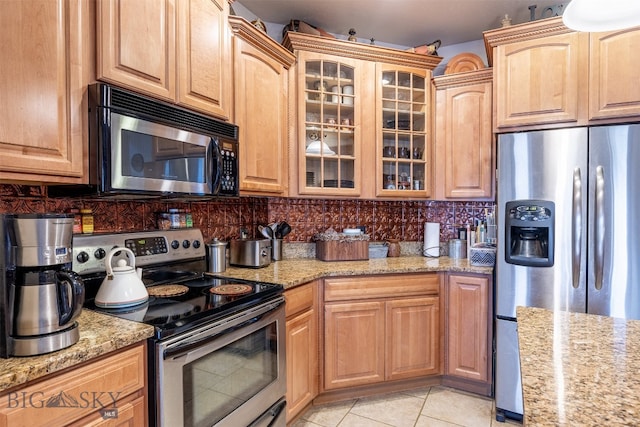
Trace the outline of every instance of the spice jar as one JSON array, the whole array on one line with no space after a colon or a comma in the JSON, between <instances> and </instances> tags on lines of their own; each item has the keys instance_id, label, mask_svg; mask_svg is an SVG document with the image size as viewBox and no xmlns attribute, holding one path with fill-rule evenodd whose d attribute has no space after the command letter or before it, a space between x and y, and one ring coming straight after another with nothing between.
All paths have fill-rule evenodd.
<instances>
[{"instance_id":1,"label":"spice jar","mask_svg":"<svg viewBox=\"0 0 640 427\"><path fill-rule=\"evenodd\" d=\"M91 209L81 209L80 212L81 215L82 231L83 234L90 234L94 232L94 220L93 215Z\"/></svg>"},{"instance_id":2,"label":"spice jar","mask_svg":"<svg viewBox=\"0 0 640 427\"><path fill-rule=\"evenodd\" d=\"M401 249L399 241L399 239L387 239L387 243L389 248L387 256L390 257L399 257L400 255Z\"/></svg>"},{"instance_id":3,"label":"spice jar","mask_svg":"<svg viewBox=\"0 0 640 427\"><path fill-rule=\"evenodd\" d=\"M72 233L74 234L78 234L82 233L82 218L80 213L80 209L74 208L69 210L69 213L72 213L74 216L73 229Z\"/></svg>"}]
</instances>

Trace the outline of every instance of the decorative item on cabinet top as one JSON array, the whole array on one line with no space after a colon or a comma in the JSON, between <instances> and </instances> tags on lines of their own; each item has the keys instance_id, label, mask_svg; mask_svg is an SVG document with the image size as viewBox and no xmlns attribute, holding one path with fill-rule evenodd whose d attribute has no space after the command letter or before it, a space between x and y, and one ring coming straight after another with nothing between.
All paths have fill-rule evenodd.
<instances>
[{"instance_id":1,"label":"decorative item on cabinet top","mask_svg":"<svg viewBox=\"0 0 640 427\"><path fill-rule=\"evenodd\" d=\"M485 68L484 61L477 55L473 53L469 52L459 54L450 59L446 67L444 74L450 74L464 72L474 71Z\"/></svg>"},{"instance_id":2,"label":"decorative item on cabinet top","mask_svg":"<svg viewBox=\"0 0 640 427\"><path fill-rule=\"evenodd\" d=\"M414 47L409 49L409 51L417 53L431 55L438 56L437 50L441 45L441 41L439 39L427 44Z\"/></svg>"},{"instance_id":3,"label":"decorative item on cabinet top","mask_svg":"<svg viewBox=\"0 0 640 427\"><path fill-rule=\"evenodd\" d=\"M289 24L283 26L282 35L284 39L285 34L290 31L295 32L299 32L308 34L317 35L330 38L337 38L321 28L315 26L303 21L295 19L292 19Z\"/></svg>"}]
</instances>

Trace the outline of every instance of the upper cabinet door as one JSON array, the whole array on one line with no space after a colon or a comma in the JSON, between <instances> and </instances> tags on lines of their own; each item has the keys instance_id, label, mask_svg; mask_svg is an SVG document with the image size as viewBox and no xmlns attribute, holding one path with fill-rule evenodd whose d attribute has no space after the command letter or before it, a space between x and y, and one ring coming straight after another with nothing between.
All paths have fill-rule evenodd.
<instances>
[{"instance_id":1,"label":"upper cabinet door","mask_svg":"<svg viewBox=\"0 0 640 427\"><path fill-rule=\"evenodd\" d=\"M89 2L75 0L26 0L3 2L0 17L0 55L3 59L0 65L0 180L82 183L86 177L83 155L87 149L87 119L86 86L93 78L93 22Z\"/></svg>"},{"instance_id":2,"label":"upper cabinet door","mask_svg":"<svg viewBox=\"0 0 640 427\"><path fill-rule=\"evenodd\" d=\"M175 0L138 0L134 1L116 0L99 0L97 7L97 78L109 82L116 83L134 90L140 91L171 101L175 100L175 54L176 50L175 39Z\"/></svg>"},{"instance_id":3,"label":"upper cabinet door","mask_svg":"<svg viewBox=\"0 0 640 427\"><path fill-rule=\"evenodd\" d=\"M230 37L227 24L228 14L228 0L182 0L177 2L177 28L176 33L178 85L177 103L226 119L228 118L231 101L231 77L232 69L230 55Z\"/></svg>"},{"instance_id":4,"label":"upper cabinet door","mask_svg":"<svg viewBox=\"0 0 640 427\"><path fill-rule=\"evenodd\" d=\"M376 196L429 197L432 186L430 177L434 175L431 168L432 138L431 119L430 74L429 70L419 70L407 67L400 67L380 64L378 68L378 109L376 145L377 170L376 177Z\"/></svg>"},{"instance_id":5,"label":"upper cabinet door","mask_svg":"<svg viewBox=\"0 0 640 427\"><path fill-rule=\"evenodd\" d=\"M493 159L494 140L492 130L492 69L483 70L437 77L433 80L436 87L436 129L435 142L436 150L434 166L436 171L436 198L470 198L491 199L493 195L494 164Z\"/></svg>"},{"instance_id":6,"label":"upper cabinet door","mask_svg":"<svg viewBox=\"0 0 640 427\"><path fill-rule=\"evenodd\" d=\"M345 58L301 52L299 56L298 69L298 84L301 89L298 95L302 97L298 112L300 119L299 144L300 156L298 166L300 171L298 185L300 194L350 195L357 196L361 193L361 149L359 112L362 107L360 68L362 62Z\"/></svg>"},{"instance_id":7,"label":"upper cabinet door","mask_svg":"<svg viewBox=\"0 0 640 427\"><path fill-rule=\"evenodd\" d=\"M295 56L244 19L231 16L230 21L233 34L234 115L233 120L239 127L239 138L242 143L242 148L239 153L240 194L261 194L285 196L288 185L288 100L289 70L295 60Z\"/></svg>"},{"instance_id":8,"label":"upper cabinet door","mask_svg":"<svg viewBox=\"0 0 640 427\"><path fill-rule=\"evenodd\" d=\"M640 28L601 33L590 33L589 96L589 119L627 118L640 116L640 80L638 76L640 68L640 58L637 54L640 49Z\"/></svg>"},{"instance_id":9,"label":"upper cabinet door","mask_svg":"<svg viewBox=\"0 0 640 427\"><path fill-rule=\"evenodd\" d=\"M581 104L586 102L587 86L588 35L583 33L564 33L531 40L519 41L497 46L494 56L495 117L497 129L546 124L579 124L582 117Z\"/></svg>"}]
</instances>

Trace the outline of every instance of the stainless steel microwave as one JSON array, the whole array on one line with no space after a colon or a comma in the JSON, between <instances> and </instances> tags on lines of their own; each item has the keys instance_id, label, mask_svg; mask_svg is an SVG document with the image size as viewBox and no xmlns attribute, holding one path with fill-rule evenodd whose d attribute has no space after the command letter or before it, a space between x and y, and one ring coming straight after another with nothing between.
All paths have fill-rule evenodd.
<instances>
[{"instance_id":1,"label":"stainless steel microwave","mask_svg":"<svg viewBox=\"0 0 640 427\"><path fill-rule=\"evenodd\" d=\"M175 197L238 196L238 127L204 115L103 83L97 83L89 86L89 184L82 193L92 193L97 196L116 197L164 196ZM77 195L78 188L57 186L49 189L49 194L55 196L60 190L67 195Z\"/></svg>"}]
</instances>

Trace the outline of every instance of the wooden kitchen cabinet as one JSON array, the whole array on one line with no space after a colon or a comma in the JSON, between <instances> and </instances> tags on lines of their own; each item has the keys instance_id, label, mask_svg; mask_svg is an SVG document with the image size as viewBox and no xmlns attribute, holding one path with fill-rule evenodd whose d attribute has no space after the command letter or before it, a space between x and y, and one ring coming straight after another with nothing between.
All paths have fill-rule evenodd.
<instances>
[{"instance_id":1,"label":"wooden kitchen cabinet","mask_svg":"<svg viewBox=\"0 0 640 427\"><path fill-rule=\"evenodd\" d=\"M239 154L240 190L241 194L267 194L286 196L288 185L288 131L289 127L288 104L289 70L296 58L292 54L243 18L232 16L229 20L233 33L234 116L232 121L239 126L239 138L242 143L242 149Z\"/></svg>"},{"instance_id":2,"label":"wooden kitchen cabinet","mask_svg":"<svg viewBox=\"0 0 640 427\"><path fill-rule=\"evenodd\" d=\"M386 196L409 195L422 198L431 196L432 187L431 179L433 175L432 154L433 131L431 127L431 72L425 69L419 70L414 68L385 64L378 64L377 80L377 105L379 105L376 123L376 196Z\"/></svg>"},{"instance_id":3,"label":"wooden kitchen cabinet","mask_svg":"<svg viewBox=\"0 0 640 427\"><path fill-rule=\"evenodd\" d=\"M495 162L493 155L495 143L492 128L492 68L475 71L440 76L433 79L435 90L435 114L436 118L435 135L435 197L439 200L453 198L493 200Z\"/></svg>"},{"instance_id":4,"label":"wooden kitchen cabinet","mask_svg":"<svg viewBox=\"0 0 640 427\"><path fill-rule=\"evenodd\" d=\"M588 33L573 32L563 26L561 17L492 30L484 33L489 59L493 60L494 78L494 131L499 132L514 129L571 126L586 124L586 107L588 103Z\"/></svg>"},{"instance_id":5,"label":"wooden kitchen cabinet","mask_svg":"<svg viewBox=\"0 0 640 427\"><path fill-rule=\"evenodd\" d=\"M488 396L491 395L492 373L491 343L492 339L492 312L489 307L492 296L490 275L468 275L447 273L446 296L447 311L446 318L446 363L443 384Z\"/></svg>"},{"instance_id":6,"label":"wooden kitchen cabinet","mask_svg":"<svg viewBox=\"0 0 640 427\"><path fill-rule=\"evenodd\" d=\"M26 0L22 1L3 2L0 17L0 55L3 59L0 71L0 182L83 183L86 176L87 165L84 159L87 151L87 110L86 87L94 78L95 69L93 64L94 46L93 17L95 12L92 1L66 0L47 1Z\"/></svg>"},{"instance_id":7,"label":"wooden kitchen cabinet","mask_svg":"<svg viewBox=\"0 0 640 427\"><path fill-rule=\"evenodd\" d=\"M640 119L640 87L638 83L637 72L640 62L635 54L640 48L640 27L611 32L591 33L574 32L563 25L562 18L557 17L490 31L484 33L488 56L494 63L494 128L495 132L625 122Z\"/></svg>"},{"instance_id":8,"label":"wooden kitchen cabinet","mask_svg":"<svg viewBox=\"0 0 640 427\"><path fill-rule=\"evenodd\" d=\"M10 403L0 408L0 426L88 426L142 426L148 424L148 415L146 391L146 343L142 342L123 350L112 353L98 360L88 362L78 367L60 374L54 374L39 382L6 392L1 398Z\"/></svg>"},{"instance_id":9,"label":"wooden kitchen cabinet","mask_svg":"<svg viewBox=\"0 0 640 427\"><path fill-rule=\"evenodd\" d=\"M120 0L99 0L97 8L97 78L136 91L224 119L229 119L231 103L231 79L230 38L227 21L229 6L227 0L142 0L133 2Z\"/></svg>"},{"instance_id":10,"label":"wooden kitchen cabinet","mask_svg":"<svg viewBox=\"0 0 640 427\"><path fill-rule=\"evenodd\" d=\"M638 71L640 67L640 59L636 53L640 50L640 27L618 31L599 33L590 33L589 90L589 118L592 122L613 119L627 120L640 118L640 81L638 77Z\"/></svg>"},{"instance_id":11,"label":"wooden kitchen cabinet","mask_svg":"<svg viewBox=\"0 0 640 427\"><path fill-rule=\"evenodd\" d=\"M429 195L430 160L432 151L431 138L431 92L429 83L432 71L442 58L295 32L287 32L282 44L295 54L297 61L294 67L295 78L291 79L290 93L295 94L295 106L292 110L296 130L291 135L291 153L290 196L339 196L364 198L387 197L425 197ZM402 148L402 157L382 158L385 142L398 153ZM412 186L413 176L421 177L427 185L413 192ZM421 158L413 158L411 153L415 147ZM385 184L388 177L393 177L393 186ZM375 170L376 179L370 176Z\"/></svg>"},{"instance_id":12,"label":"wooden kitchen cabinet","mask_svg":"<svg viewBox=\"0 0 640 427\"><path fill-rule=\"evenodd\" d=\"M309 405L318 394L319 363L318 298L318 282L314 281L285 291L284 295L286 302L285 310L286 314L286 332L287 386L286 398L287 402L287 410L286 421L290 422Z\"/></svg>"},{"instance_id":13,"label":"wooden kitchen cabinet","mask_svg":"<svg viewBox=\"0 0 640 427\"><path fill-rule=\"evenodd\" d=\"M359 386L373 385L395 380L421 377L440 374L440 320L439 277L433 274L365 276L342 278L328 278L324 280L324 355L323 390L328 391Z\"/></svg>"},{"instance_id":14,"label":"wooden kitchen cabinet","mask_svg":"<svg viewBox=\"0 0 640 427\"><path fill-rule=\"evenodd\" d=\"M439 296L430 296L426 297L387 301L385 305L386 311L386 342L385 346L386 354L385 359L387 367L385 379L392 380L439 374L440 362L438 339L440 335L439 322Z\"/></svg>"}]
</instances>

